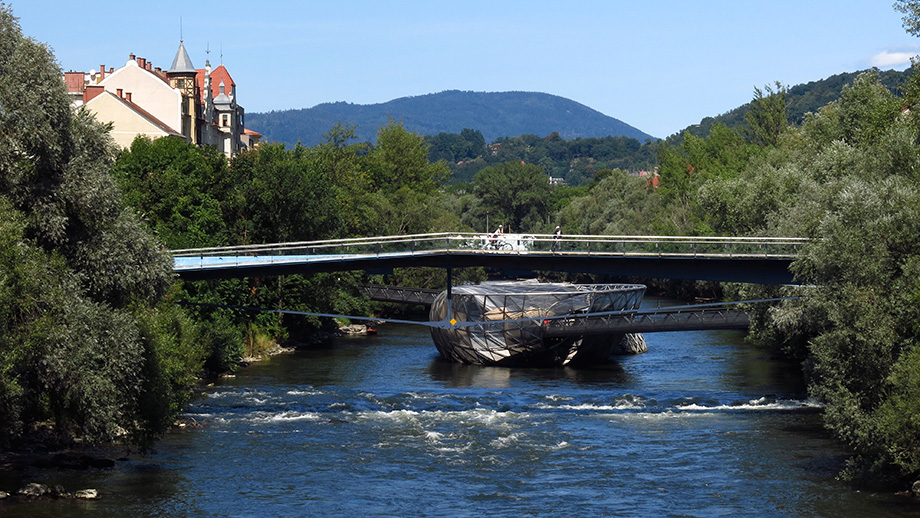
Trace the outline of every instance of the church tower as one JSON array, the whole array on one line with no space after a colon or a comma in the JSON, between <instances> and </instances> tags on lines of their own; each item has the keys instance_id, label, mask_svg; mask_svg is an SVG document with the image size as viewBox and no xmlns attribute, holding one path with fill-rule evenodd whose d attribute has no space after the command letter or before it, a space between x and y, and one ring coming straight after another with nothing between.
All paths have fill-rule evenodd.
<instances>
[{"instance_id":1,"label":"church tower","mask_svg":"<svg viewBox=\"0 0 920 518\"><path fill-rule=\"evenodd\" d=\"M201 142L200 129L197 124L199 117L200 97L196 79L197 71L193 65L181 39L180 44L171 66L167 72L166 76L170 86L179 90L182 95L182 134L188 138L190 142L197 143Z\"/></svg>"}]
</instances>

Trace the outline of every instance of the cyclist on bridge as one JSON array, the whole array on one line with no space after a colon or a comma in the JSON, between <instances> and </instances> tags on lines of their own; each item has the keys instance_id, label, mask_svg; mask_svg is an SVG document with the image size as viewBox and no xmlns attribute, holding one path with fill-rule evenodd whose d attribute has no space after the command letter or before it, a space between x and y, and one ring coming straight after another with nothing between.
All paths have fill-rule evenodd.
<instances>
[{"instance_id":1,"label":"cyclist on bridge","mask_svg":"<svg viewBox=\"0 0 920 518\"><path fill-rule=\"evenodd\" d=\"M495 232L490 235L489 241L489 245L493 248L498 248L500 243L501 238L503 235L503 226L504 225L500 224L495 231Z\"/></svg>"}]
</instances>

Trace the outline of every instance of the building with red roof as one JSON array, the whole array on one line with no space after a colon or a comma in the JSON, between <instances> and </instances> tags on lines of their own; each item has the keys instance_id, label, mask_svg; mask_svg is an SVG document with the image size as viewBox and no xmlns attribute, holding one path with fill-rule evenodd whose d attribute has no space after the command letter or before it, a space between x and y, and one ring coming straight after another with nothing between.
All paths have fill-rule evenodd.
<instances>
[{"instance_id":1,"label":"building with red roof","mask_svg":"<svg viewBox=\"0 0 920 518\"><path fill-rule=\"evenodd\" d=\"M203 69L195 69L182 41L168 70L163 70L145 59L131 54L125 65L117 70L101 65L99 71L64 73L64 81L75 107L84 107L94 113L99 120L112 123L112 137L120 147L129 147L138 135L154 138L165 136L177 136L197 145L214 146L230 157L242 151L258 147L261 135L245 128L245 111L237 102L236 84L223 64L212 71L208 59Z\"/></svg>"}]
</instances>

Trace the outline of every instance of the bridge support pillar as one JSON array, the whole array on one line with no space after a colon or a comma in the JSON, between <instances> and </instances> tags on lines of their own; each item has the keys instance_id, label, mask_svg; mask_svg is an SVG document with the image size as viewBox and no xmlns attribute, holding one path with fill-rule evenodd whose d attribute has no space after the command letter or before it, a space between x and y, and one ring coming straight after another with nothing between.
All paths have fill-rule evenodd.
<instances>
[{"instance_id":1,"label":"bridge support pillar","mask_svg":"<svg viewBox=\"0 0 920 518\"><path fill-rule=\"evenodd\" d=\"M453 321L452 308L452 268L448 267L446 270L447 276L446 299L447 317L448 321Z\"/></svg>"}]
</instances>

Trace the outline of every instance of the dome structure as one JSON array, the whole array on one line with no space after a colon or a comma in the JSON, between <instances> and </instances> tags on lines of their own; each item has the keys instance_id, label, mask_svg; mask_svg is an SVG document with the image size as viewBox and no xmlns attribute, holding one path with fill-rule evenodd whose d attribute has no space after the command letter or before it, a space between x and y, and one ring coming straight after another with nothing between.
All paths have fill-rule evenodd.
<instances>
[{"instance_id":1,"label":"dome structure","mask_svg":"<svg viewBox=\"0 0 920 518\"><path fill-rule=\"evenodd\" d=\"M637 309L645 292L646 286L633 284L579 284L516 282L477 284L452 288L451 312L448 316L447 292L442 292L430 307L430 321L442 321L451 317L464 324L445 328L432 328L431 334L437 348L443 357L461 363L488 365L563 365L591 363L606 360L624 338L624 334L588 336L543 337L543 320L560 316L600 312Z\"/></svg>"}]
</instances>

